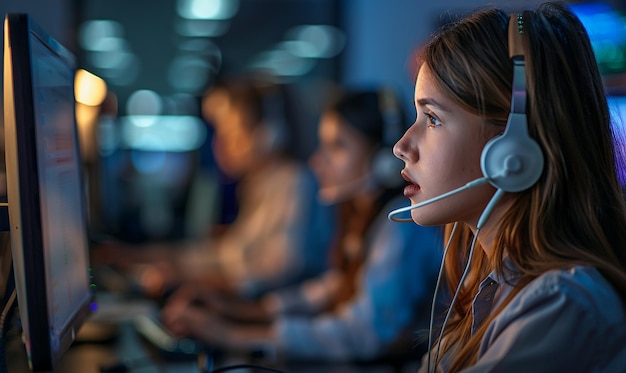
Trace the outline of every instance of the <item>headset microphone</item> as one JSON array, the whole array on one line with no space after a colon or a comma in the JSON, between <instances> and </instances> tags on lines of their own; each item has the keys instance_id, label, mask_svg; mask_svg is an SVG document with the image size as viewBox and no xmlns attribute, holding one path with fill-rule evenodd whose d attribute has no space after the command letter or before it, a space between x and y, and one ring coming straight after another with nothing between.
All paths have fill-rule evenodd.
<instances>
[{"instance_id":1,"label":"headset microphone","mask_svg":"<svg viewBox=\"0 0 626 373\"><path fill-rule=\"evenodd\" d=\"M439 195L435 197L422 202L405 207L399 208L392 211L388 214L388 219L397 222L412 222L412 218L397 218L396 215L417 208L430 204L459 193L466 190L488 183L489 179L486 177L482 177L469 182L463 186L446 193Z\"/></svg>"}]
</instances>

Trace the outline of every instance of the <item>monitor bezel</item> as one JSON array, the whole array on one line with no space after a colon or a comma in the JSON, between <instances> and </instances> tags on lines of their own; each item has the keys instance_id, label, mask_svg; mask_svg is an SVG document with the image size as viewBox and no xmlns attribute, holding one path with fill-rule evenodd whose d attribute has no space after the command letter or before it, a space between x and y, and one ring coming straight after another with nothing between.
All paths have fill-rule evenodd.
<instances>
[{"instance_id":1,"label":"monitor bezel","mask_svg":"<svg viewBox=\"0 0 626 373\"><path fill-rule=\"evenodd\" d=\"M12 13L5 16L4 29L4 76L5 146L7 177L7 191L12 254L19 310L22 323L27 323L28 335L24 335L30 368L34 371L45 371L52 370L73 342L79 329L91 312L93 294L81 304L59 335L59 339L54 341L50 335L49 304L47 291L43 229L39 183L39 169L37 160L35 107L34 103L30 35L32 34L74 71L76 70L76 60L73 54L35 23L28 14ZM80 161L80 154L76 121L74 112L74 149L78 162L77 169L79 180L83 180ZM86 206L84 198L84 187L81 182L80 204L86 236ZM85 253L88 262L88 246Z\"/></svg>"}]
</instances>

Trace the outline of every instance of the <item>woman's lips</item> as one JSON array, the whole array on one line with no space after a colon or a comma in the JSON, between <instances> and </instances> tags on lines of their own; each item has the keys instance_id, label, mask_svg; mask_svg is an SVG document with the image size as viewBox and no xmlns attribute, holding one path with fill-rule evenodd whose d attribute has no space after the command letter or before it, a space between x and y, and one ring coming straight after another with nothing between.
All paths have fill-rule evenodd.
<instances>
[{"instance_id":1,"label":"woman's lips","mask_svg":"<svg viewBox=\"0 0 626 373\"><path fill-rule=\"evenodd\" d=\"M414 196L419 192L420 188L418 185L414 184L410 184L404 187L404 196L408 198L410 198Z\"/></svg>"},{"instance_id":2,"label":"woman's lips","mask_svg":"<svg viewBox=\"0 0 626 373\"><path fill-rule=\"evenodd\" d=\"M403 172L402 171L401 175L405 181L406 181L410 184L404 188L404 196L408 198L410 198L418 193L421 188L420 187L420 186L413 182L413 180L409 177Z\"/></svg>"}]
</instances>

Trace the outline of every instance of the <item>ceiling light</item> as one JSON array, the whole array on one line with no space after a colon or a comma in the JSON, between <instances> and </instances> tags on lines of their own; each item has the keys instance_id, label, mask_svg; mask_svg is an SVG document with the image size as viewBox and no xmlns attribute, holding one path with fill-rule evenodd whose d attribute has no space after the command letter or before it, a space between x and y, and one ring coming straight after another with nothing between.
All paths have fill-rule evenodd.
<instances>
[{"instance_id":1,"label":"ceiling light","mask_svg":"<svg viewBox=\"0 0 626 373\"><path fill-rule=\"evenodd\" d=\"M183 18L187 19L222 20L232 18L238 10L239 6L239 0L178 0L177 7L178 14Z\"/></svg>"}]
</instances>

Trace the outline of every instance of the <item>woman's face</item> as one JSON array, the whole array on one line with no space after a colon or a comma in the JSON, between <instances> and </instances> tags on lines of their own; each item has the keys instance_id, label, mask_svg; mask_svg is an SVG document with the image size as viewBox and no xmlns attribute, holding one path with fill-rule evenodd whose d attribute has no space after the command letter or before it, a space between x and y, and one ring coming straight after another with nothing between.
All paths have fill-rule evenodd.
<instances>
[{"instance_id":1,"label":"woman's face","mask_svg":"<svg viewBox=\"0 0 626 373\"><path fill-rule=\"evenodd\" d=\"M250 123L246 112L232 103L227 93L216 89L206 98L203 107L204 113L210 120L214 128L213 149L216 161L222 171L230 177L239 178L244 175L254 166L257 155L257 146L255 137L254 126Z\"/></svg>"},{"instance_id":2,"label":"woman's face","mask_svg":"<svg viewBox=\"0 0 626 373\"><path fill-rule=\"evenodd\" d=\"M318 132L319 144L317 149L311 158L310 163L318 179L320 186L320 198L327 203L337 202L353 196L366 188L369 173L372 151L370 146L363 135L353 128L345 123L336 112L327 112L322 115Z\"/></svg>"},{"instance_id":3,"label":"woman's face","mask_svg":"<svg viewBox=\"0 0 626 373\"><path fill-rule=\"evenodd\" d=\"M420 68L415 87L415 103L417 118L415 122L394 147L394 154L406 163L401 175L410 183L403 191L413 205L460 187L471 181L482 177L480 158L483 147L488 140L497 134L497 128L485 125L483 118L466 111L444 95L435 84L428 66L424 65ZM483 185L462 192L434 203L411 210L411 216L415 222L422 225L438 225L459 221L475 226L480 215L494 192L494 188L489 185Z\"/></svg>"}]
</instances>

